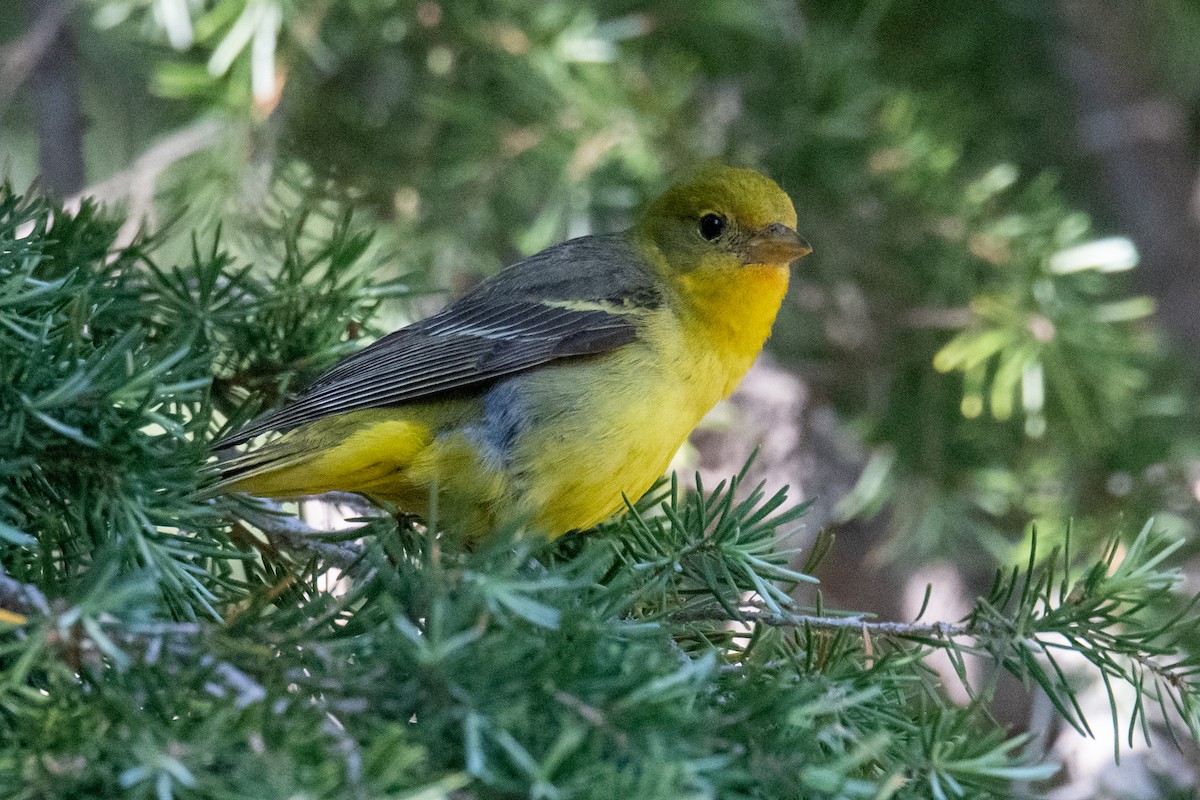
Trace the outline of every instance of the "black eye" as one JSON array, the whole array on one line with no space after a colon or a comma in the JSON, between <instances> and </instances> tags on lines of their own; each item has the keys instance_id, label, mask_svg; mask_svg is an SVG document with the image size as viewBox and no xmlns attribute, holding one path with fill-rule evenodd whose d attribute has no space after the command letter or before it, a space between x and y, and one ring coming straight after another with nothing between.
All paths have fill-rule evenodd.
<instances>
[{"instance_id":1,"label":"black eye","mask_svg":"<svg viewBox=\"0 0 1200 800\"><path fill-rule=\"evenodd\" d=\"M727 225L726 217L712 213L702 216L699 223L699 230L702 237L706 240L713 241L719 238L724 232Z\"/></svg>"}]
</instances>

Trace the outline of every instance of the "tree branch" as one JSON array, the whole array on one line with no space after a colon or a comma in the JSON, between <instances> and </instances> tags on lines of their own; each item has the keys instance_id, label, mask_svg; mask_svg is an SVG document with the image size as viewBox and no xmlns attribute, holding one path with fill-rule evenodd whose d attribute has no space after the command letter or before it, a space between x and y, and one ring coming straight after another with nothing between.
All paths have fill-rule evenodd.
<instances>
[{"instance_id":1,"label":"tree branch","mask_svg":"<svg viewBox=\"0 0 1200 800\"><path fill-rule=\"evenodd\" d=\"M32 99L39 143L39 173L43 184L59 197L78 192L85 182L84 146L83 142L85 125L79 82L79 64L78 49L73 31L63 23L70 4L57 0L27 0L30 6L42 8L36 30L45 19L43 48L32 64Z\"/></svg>"},{"instance_id":2,"label":"tree branch","mask_svg":"<svg viewBox=\"0 0 1200 800\"><path fill-rule=\"evenodd\" d=\"M849 630L866 634L919 638L949 639L981 634L980 626L939 622L925 623L872 622L859 615L836 617L755 610L743 610L737 619L732 619L720 609L702 609L692 612L682 612L671 617L674 622L757 622L774 627L796 627L827 631Z\"/></svg>"},{"instance_id":3,"label":"tree branch","mask_svg":"<svg viewBox=\"0 0 1200 800\"><path fill-rule=\"evenodd\" d=\"M0 120L4 117L14 97L52 47L75 4L75 0L57 0L44 4L35 22L25 34L5 48L0 56Z\"/></svg>"},{"instance_id":4,"label":"tree branch","mask_svg":"<svg viewBox=\"0 0 1200 800\"><path fill-rule=\"evenodd\" d=\"M138 157L129 168L85 189L69 199L66 205L68 209L77 209L84 198L89 197L103 203L115 203L128 202L127 216L114 243L114 248L124 247L132 242L143 225L153 221L154 201L159 178L171 166L189 156L214 146L219 142L222 125L218 119L201 119L178 130L155 144Z\"/></svg>"},{"instance_id":5,"label":"tree branch","mask_svg":"<svg viewBox=\"0 0 1200 800\"><path fill-rule=\"evenodd\" d=\"M966 327L975 319L975 315L970 308L963 307L947 308L922 306L910 309L900 317L902 324L908 327L918 329L958 330Z\"/></svg>"},{"instance_id":6,"label":"tree branch","mask_svg":"<svg viewBox=\"0 0 1200 800\"><path fill-rule=\"evenodd\" d=\"M1039 637L1051 632L1034 631L1027 634L1006 637L1003 630L985 620L975 619L965 623L932 622L927 623L871 622L858 615L836 617L768 611L759 609L741 610L738 619L733 619L720 609L699 609L672 615L671 620L679 622L755 622L774 627L786 627L825 631L848 631L860 633L865 637L886 636L924 641L935 640L949 643L954 639L969 638L1004 642L1007 637L1010 646L1018 648L1028 645L1045 651L1046 641ZM1188 681L1187 671L1178 669L1176 665L1163 665L1152 654L1140 649L1113 650L1165 682L1179 692ZM1085 650L1075 647L1101 672L1128 680L1127 676L1115 672L1101 660L1090 658ZM963 650L1001 662L995 655L968 644Z\"/></svg>"},{"instance_id":7,"label":"tree branch","mask_svg":"<svg viewBox=\"0 0 1200 800\"><path fill-rule=\"evenodd\" d=\"M284 551L318 557L326 566L346 570L360 561L364 551L360 545L348 542L336 543L322 541L321 537L328 532L313 528L294 516L282 511L277 507L264 503L256 509L248 507L239 508L239 516L264 534L271 546Z\"/></svg>"}]
</instances>

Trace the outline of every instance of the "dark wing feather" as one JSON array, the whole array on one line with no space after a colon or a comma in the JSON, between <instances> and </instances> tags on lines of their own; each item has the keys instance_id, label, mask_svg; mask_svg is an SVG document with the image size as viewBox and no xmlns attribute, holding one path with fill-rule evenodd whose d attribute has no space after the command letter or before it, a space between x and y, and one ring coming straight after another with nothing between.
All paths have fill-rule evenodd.
<instances>
[{"instance_id":1,"label":"dark wing feather","mask_svg":"<svg viewBox=\"0 0 1200 800\"><path fill-rule=\"evenodd\" d=\"M290 429L325 417L352 411L393 406L447 392L477 386L557 359L604 352L635 340L637 310L656 306L659 298L652 275L621 238L605 236L572 240L512 266L438 314L393 333L341 361L285 407L258 418L242 430L215 443L217 448L237 445L268 431ZM572 284L563 276L584 267L586 279ZM571 301L581 301L595 307L579 306Z\"/></svg>"}]
</instances>

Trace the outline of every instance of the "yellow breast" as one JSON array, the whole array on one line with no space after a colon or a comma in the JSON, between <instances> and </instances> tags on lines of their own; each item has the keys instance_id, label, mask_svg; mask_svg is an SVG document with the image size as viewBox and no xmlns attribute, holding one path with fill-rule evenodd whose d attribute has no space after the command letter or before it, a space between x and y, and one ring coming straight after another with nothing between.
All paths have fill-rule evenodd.
<instances>
[{"instance_id":1,"label":"yellow breast","mask_svg":"<svg viewBox=\"0 0 1200 800\"><path fill-rule=\"evenodd\" d=\"M688 303L648 316L640 342L595 359L546 367L528 376L522 390L530 399L534 414L553 413L555 423L538 427L520 441L514 460L519 509L541 530L555 534L596 524L623 508L623 495L635 501L657 480L700 419L735 387L762 348L787 287L788 270L768 267L748 267L731 283L694 279L686 294Z\"/></svg>"}]
</instances>

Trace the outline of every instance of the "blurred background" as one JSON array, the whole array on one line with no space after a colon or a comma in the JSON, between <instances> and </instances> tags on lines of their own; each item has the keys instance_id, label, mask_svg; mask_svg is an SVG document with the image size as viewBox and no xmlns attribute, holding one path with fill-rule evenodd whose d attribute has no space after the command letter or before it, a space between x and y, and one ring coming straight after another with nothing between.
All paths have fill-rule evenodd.
<instances>
[{"instance_id":1,"label":"blurred background","mask_svg":"<svg viewBox=\"0 0 1200 800\"><path fill-rule=\"evenodd\" d=\"M335 220L347 210L376 230L374 268L409 291L390 311L395 324L429 311L505 264L562 239L627 226L643 200L711 156L762 169L789 191L815 253L800 264L767 354L731 402L717 409L676 461L713 479L734 473L759 446L753 476L816 501L798 537L834 533L834 548L819 571L825 605L911 620L931 587L926 619L955 619L989 586L995 568L1026 557L1034 528L1043 554L1067 540L1084 555L1155 517L1159 526L1191 535L1200 516L1200 454L1194 378L1200 341L1200 4L1193 0L799 0L648 2L560 0L9 0L0 27L0 170L20 190L32 183L69 201L91 195L127 214L125 242L149 232L164 264L219 235L224 246L258 265L279 263L278 219L302 211ZM1031 729L1069 768L1058 797L1195 797L1196 755L1164 748L1126 753L1121 771L1111 768L1112 734L1098 727L1094 742L1048 726L1052 710L1022 688L1000 686L997 710L1015 729Z\"/></svg>"}]
</instances>

